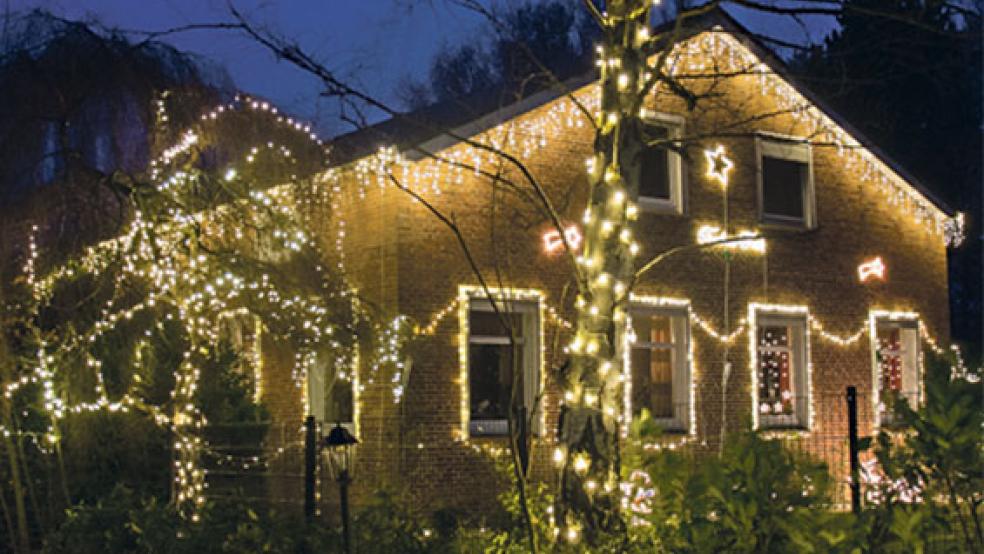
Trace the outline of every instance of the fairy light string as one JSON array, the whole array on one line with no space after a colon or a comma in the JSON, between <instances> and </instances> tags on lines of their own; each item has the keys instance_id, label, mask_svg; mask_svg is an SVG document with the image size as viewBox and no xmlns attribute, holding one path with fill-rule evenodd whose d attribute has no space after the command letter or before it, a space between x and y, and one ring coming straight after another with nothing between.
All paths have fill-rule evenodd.
<instances>
[{"instance_id":1,"label":"fairy light string","mask_svg":"<svg viewBox=\"0 0 984 554\"><path fill-rule=\"evenodd\" d=\"M142 301L126 305L122 297L111 296L101 308L98 322L64 344L50 343L38 335L35 366L2 387L4 398L38 392L49 422L45 431L0 428L1 434L24 436L42 444L58 442L57 422L70 414L98 411L140 411L176 432L176 496L190 518L195 519L207 485L201 456L216 456L230 464L264 464L273 458L259 457L239 458L217 455L200 435L207 421L193 401L205 355L221 338L214 323L219 314L251 298L278 313L291 333L301 336L302 347L296 352L292 378L299 387L305 383L319 348L333 350L335 367L356 368L356 342L331 323L331 309L319 300L288 294L266 277L252 278L232 272L212 275L206 258L158 256L186 240L188 227L208 226L210 215L171 208L167 224L149 220L139 210L119 237L84 249L81 255L41 276L37 274L38 250L33 229L23 270L35 307L51 301L60 283L86 275L99 275L121 260L121 270L114 275L118 289L128 282L143 281L151 288ZM296 183L253 192L238 200L259 212L269 210L283 219L299 215L308 222L313 208L328 205L336 217L332 233L333 257L323 256L313 237L299 229L275 233L276 250L292 252L313 249L333 266L319 270L337 272L344 286L331 301L346 301L355 319L372 320L345 276L347 224L341 209L342 178L354 173L362 198L369 186L387 187L390 174L418 193L440 195L447 187L463 186L465 175L496 165L495 153L459 143L440 154L453 163L410 159L390 146L348 168L323 170L316 176L316 186L300 191ZM726 33L707 32L675 45L669 62L673 75L705 71L710 58L724 71L752 68L762 90L812 129L812 135L833 143L847 166L860 168L865 183L872 183L890 205L906 212L953 247L962 242L965 224L961 213L949 218L771 70L738 40ZM192 345L177 368L172 414L144 402L133 389L112 400L107 392L100 361L90 350L121 324L135 320L144 312L164 312L169 320L181 321ZM303 136L325 154L324 143L311 132L310 126L286 116L266 102L242 95L201 115L199 125L180 132L176 143L151 162L150 176L159 195L179 195L200 183L200 177L180 164L203 142L202 125L216 122L228 114L246 111L270 117L279 125ZM405 393L405 349L409 340L432 335L463 306L460 294L420 326L401 314L375 328L380 337L367 359L366 384L390 383L393 401L399 403ZM515 153L524 161L586 124L576 105L565 97L530 116L522 116L484 132L477 140ZM93 401L67 404L58 390L57 379L69 354L80 350L94 378ZM255 145L222 176L232 183L267 156L294 161L290 146L267 142ZM751 327L745 317L726 335L690 306L687 311L690 323L719 343L734 345ZM871 330L867 320L849 334L832 333L807 311L810 334L839 347L855 346ZM568 332L574 329L573 324L537 290L542 320ZM578 101L594 113L600 109L597 87L590 85L574 93ZM921 339L936 353L944 352L917 316ZM599 214L585 213L584 225L605 225ZM157 123L168 122L164 100L157 105ZM625 217L631 219L638 209L630 201L613 199L625 203ZM590 460L574 460L575 471L590 464ZM588 172L603 171L597 167L588 159ZM639 250L629 235L626 248ZM257 398L262 397L262 383L257 382ZM341 375L357 380L357 371ZM594 279L602 279L605 273L591 272ZM231 241L245 238L232 231ZM581 264L590 269L589 258L582 258ZM584 341L576 349L592 348ZM610 63L603 53L599 63Z\"/></svg>"}]
</instances>

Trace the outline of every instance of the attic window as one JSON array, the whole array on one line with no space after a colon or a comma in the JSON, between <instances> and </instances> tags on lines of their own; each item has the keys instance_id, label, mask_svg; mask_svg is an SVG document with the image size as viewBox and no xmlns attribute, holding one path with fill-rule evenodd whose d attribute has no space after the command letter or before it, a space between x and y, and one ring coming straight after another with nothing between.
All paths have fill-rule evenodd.
<instances>
[{"instance_id":1,"label":"attic window","mask_svg":"<svg viewBox=\"0 0 984 554\"><path fill-rule=\"evenodd\" d=\"M661 213L683 213L681 167L680 155L673 150L667 140L681 137L683 119L676 116L666 115L655 115L647 119L646 138L653 144L643 151L640 166L639 193L639 205L646 211Z\"/></svg>"},{"instance_id":2,"label":"attic window","mask_svg":"<svg viewBox=\"0 0 984 554\"><path fill-rule=\"evenodd\" d=\"M811 150L809 144L786 138L776 138L761 136L756 141L759 160L759 194L760 217L763 222L798 227L811 228L815 226L814 207L814 191Z\"/></svg>"}]
</instances>

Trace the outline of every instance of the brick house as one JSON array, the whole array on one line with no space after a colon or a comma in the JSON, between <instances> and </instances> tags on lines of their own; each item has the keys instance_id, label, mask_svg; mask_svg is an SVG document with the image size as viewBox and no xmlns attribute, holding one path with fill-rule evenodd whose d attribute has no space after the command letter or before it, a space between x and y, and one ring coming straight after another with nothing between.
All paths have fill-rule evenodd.
<instances>
[{"instance_id":1,"label":"brick house","mask_svg":"<svg viewBox=\"0 0 984 554\"><path fill-rule=\"evenodd\" d=\"M861 434L890 423L884 407L888 396L920 401L923 352L949 340L946 249L958 223L954 215L902 169L791 79L780 62L723 12L713 12L679 38L669 62L677 78L710 95L694 108L659 88L642 116L673 148L654 147L645 155L636 229L643 261L668 250L740 232L763 233L767 239L678 252L655 266L635 286L629 312L634 341L625 346L625 422L646 411L667 430L660 446L690 442L714 447L724 431L752 427L800 444L838 466L815 438L842 433L845 387L859 388ZM421 507L479 507L493 500L497 485L491 455L508 446L504 411L511 374L508 342L455 235L427 206L453 219L477 266L507 309L517 335L524 406L534 412L533 472L547 477L562 393L556 379L574 312L570 259L555 247L559 238L522 174L464 139L502 146L525 164L557 209L572 242L576 242L585 200L585 160L592 152L593 130L571 98L592 110L596 95L592 74L569 81L571 97L548 90L491 110L470 104L430 108L336 139L321 197L310 203L322 245L370 306L387 317L404 315L417 326L400 371L383 374L362 365L351 381L326 385L324 375L313 371L305 388L297 388L289 377L291 354L264 343L263 399L277 420L300 421L308 410L321 421L349 420L361 442L356 495L387 484L406 484ZM723 155L733 163L726 188L707 169ZM427 204L393 185L396 181Z\"/></svg>"}]
</instances>

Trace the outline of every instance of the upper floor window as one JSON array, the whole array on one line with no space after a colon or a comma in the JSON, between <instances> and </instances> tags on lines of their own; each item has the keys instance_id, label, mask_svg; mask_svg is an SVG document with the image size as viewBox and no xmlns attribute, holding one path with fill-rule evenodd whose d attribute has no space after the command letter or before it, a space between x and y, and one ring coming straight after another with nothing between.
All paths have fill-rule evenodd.
<instances>
[{"instance_id":1,"label":"upper floor window","mask_svg":"<svg viewBox=\"0 0 984 554\"><path fill-rule=\"evenodd\" d=\"M760 218L763 222L808 228L815 227L815 201L811 146L807 143L789 139L774 138L772 135L756 137L758 160L759 208Z\"/></svg>"},{"instance_id":2,"label":"upper floor window","mask_svg":"<svg viewBox=\"0 0 984 554\"><path fill-rule=\"evenodd\" d=\"M499 304L501 315L496 314L489 300L474 298L469 301L467 342L469 433L473 435L507 435L512 386L517 386L516 394L521 416L529 418L529 411L535 406L539 371L539 310L536 301L511 301Z\"/></svg>"},{"instance_id":3,"label":"upper floor window","mask_svg":"<svg viewBox=\"0 0 984 554\"><path fill-rule=\"evenodd\" d=\"M876 407L879 421L884 424L894 423L894 404L902 400L914 408L918 403L920 392L918 321L914 319L894 319L886 317L876 317L874 323L875 337L872 342L874 363L873 376L877 392Z\"/></svg>"},{"instance_id":4,"label":"upper floor window","mask_svg":"<svg viewBox=\"0 0 984 554\"><path fill-rule=\"evenodd\" d=\"M679 138L682 133L683 119L676 116L666 115L654 115L646 119L646 137L650 145L643 152L640 167L639 192L639 206L648 212L683 213L683 191L681 161L680 155L672 149L671 140Z\"/></svg>"},{"instance_id":5,"label":"upper floor window","mask_svg":"<svg viewBox=\"0 0 984 554\"><path fill-rule=\"evenodd\" d=\"M808 428L810 384L808 370L808 346L806 342L806 314L761 312L755 316L755 361L753 369L755 409L759 428Z\"/></svg>"},{"instance_id":6,"label":"upper floor window","mask_svg":"<svg viewBox=\"0 0 984 554\"><path fill-rule=\"evenodd\" d=\"M685 309L673 308L654 308L646 306L633 306L631 310L630 346L631 384L631 414L633 418L639 417L644 409L648 411L652 418L666 430L689 432L691 407L691 373L689 359L689 318Z\"/></svg>"}]
</instances>

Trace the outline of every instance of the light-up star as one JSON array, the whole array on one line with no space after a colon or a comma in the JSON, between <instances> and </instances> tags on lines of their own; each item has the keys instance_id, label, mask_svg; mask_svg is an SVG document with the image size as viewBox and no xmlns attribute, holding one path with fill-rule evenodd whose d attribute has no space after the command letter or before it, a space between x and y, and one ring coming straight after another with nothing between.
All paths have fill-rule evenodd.
<instances>
[{"instance_id":1,"label":"light-up star","mask_svg":"<svg viewBox=\"0 0 984 554\"><path fill-rule=\"evenodd\" d=\"M719 144L714 150L705 150L705 155L708 165L706 176L711 179L715 179L724 187L728 187L728 175L734 164L732 160L726 156L724 146Z\"/></svg>"}]
</instances>

